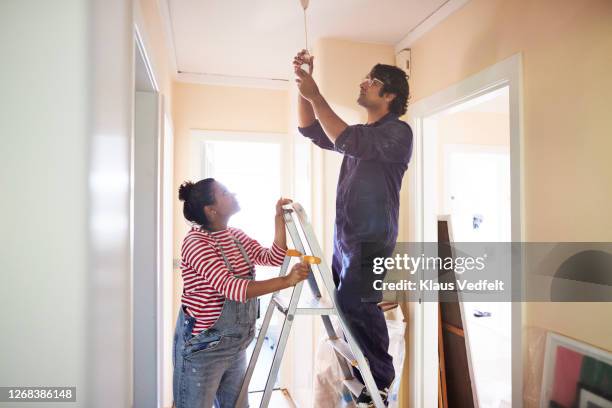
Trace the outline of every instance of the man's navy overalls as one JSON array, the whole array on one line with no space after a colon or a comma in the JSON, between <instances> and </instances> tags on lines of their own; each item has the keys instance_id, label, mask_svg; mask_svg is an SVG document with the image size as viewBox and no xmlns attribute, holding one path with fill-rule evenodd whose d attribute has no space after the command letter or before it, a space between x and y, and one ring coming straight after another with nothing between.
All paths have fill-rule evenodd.
<instances>
[{"instance_id":1,"label":"man's navy overalls","mask_svg":"<svg viewBox=\"0 0 612 408\"><path fill-rule=\"evenodd\" d=\"M373 281L383 277L372 272L372 259L376 257L388 257L392 255L398 234L399 195L402 180L412 153L412 131L408 124L399 120L397 115L389 113L374 124L348 126L336 140L335 144L330 141L318 121L308 127L298 129L301 133L323 149L336 151L344 155L337 187L334 249L332 269L337 289L338 306L345 316L354 336L359 343L368 361L378 388L382 390L391 384L395 376L391 357L388 353L389 338L383 312L376 304L382 300L382 293L373 288ZM356 377L363 382L359 372L355 370Z\"/></svg>"}]
</instances>

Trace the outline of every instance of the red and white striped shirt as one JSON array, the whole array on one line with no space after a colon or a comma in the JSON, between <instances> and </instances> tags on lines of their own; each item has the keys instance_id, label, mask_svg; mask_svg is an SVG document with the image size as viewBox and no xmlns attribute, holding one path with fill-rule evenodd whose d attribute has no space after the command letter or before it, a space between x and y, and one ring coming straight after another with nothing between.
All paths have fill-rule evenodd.
<instances>
[{"instance_id":1,"label":"red and white striped shirt","mask_svg":"<svg viewBox=\"0 0 612 408\"><path fill-rule=\"evenodd\" d=\"M226 298L241 302L246 302L246 292L249 280L236 278L236 276L249 276L249 266L242 255L232 236L239 240L252 263L256 265L271 266L281 266L286 252L275 244L270 249L262 247L257 241L249 237L242 231L236 228L229 228L211 233L203 232L197 227L192 227L184 239L181 250L181 267L184 286L181 300L186 309L188 315L197 318L192 333L196 335L203 330L212 326L220 316L223 305ZM233 275L227 267L217 245L222 245L224 252L234 271Z\"/></svg>"}]
</instances>

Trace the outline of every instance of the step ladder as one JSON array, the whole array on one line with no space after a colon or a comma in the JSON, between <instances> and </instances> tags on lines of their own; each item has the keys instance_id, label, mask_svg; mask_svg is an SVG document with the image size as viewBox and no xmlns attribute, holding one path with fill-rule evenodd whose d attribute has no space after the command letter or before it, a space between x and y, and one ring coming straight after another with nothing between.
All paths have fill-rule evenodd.
<instances>
[{"instance_id":1,"label":"step ladder","mask_svg":"<svg viewBox=\"0 0 612 408\"><path fill-rule=\"evenodd\" d=\"M274 310L278 309L285 317L259 408L264 408L268 406L295 315L320 315L330 342L339 361L343 376L343 395L350 393L355 400L364 387L353 375L351 367L358 368L376 408L384 408L385 406L379 393L367 361L345 321L340 310L336 306L336 290L331 271L327 264L323 261L323 254L312 227L302 206L296 202L283 206L283 215L286 226L297 253L289 250L283 262L279 276L283 276L287 273L292 256L299 254L304 256L304 260L317 268L329 301L324 301L313 271L307 280L314 298L309 301L299 301L304 281L299 283L294 288L288 301L282 298L279 292L274 293L268 306L243 382L237 405L240 406L248 397L248 390L258 357L264 342ZM332 324L330 316L337 315L343 333L337 333Z\"/></svg>"}]
</instances>

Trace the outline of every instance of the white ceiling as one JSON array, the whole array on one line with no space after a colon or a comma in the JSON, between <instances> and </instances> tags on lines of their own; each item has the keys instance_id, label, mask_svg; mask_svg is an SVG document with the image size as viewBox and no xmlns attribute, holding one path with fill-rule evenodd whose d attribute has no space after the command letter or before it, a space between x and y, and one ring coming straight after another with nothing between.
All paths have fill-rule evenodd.
<instances>
[{"instance_id":1,"label":"white ceiling","mask_svg":"<svg viewBox=\"0 0 612 408\"><path fill-rule=\"evenodd\" d=\"M240 77L249 77L273 79L290 79L292 57L299 49L304 48L303 10L298 0L168 0L168 11L176 60L176 67L179 72ZM347 39L355 41L380 43L396 45L421 23L446 4L450 0L311 0L307 13L310 47L319 37L330 37Z\"/></svg>"}]
</instances>

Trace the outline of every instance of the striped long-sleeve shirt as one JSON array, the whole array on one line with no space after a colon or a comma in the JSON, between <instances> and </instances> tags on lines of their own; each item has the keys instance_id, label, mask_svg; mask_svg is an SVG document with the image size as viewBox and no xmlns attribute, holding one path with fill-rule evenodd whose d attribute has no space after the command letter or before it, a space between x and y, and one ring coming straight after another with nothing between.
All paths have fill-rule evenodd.
<instances>
[{"instance_id":1,"label":"striped long-sleeve shirt","mask_svg":"<svg viewBox=\"0 0 612 408\"><path fill-rule=\"evenodd\" d=\"M249 267L231 236L238 239L243 246L251 262L256 265L275 266L281 266L286 252L275 244L270 248L264 248L255 240L249 237L242 231L236 228L229 228L211 233L212 237L193 226L186 236L183 242L181 250L181 267L184 286L181 300L188 314L197 319L191 334L195 335L213 325L219 317L226 298L235 301L246 302L246 293L249 280L236 278L236 276L249 276ZM221 245L234 271L233 275L227 267L217 245Z\"/></svg>"}]
</instances>

